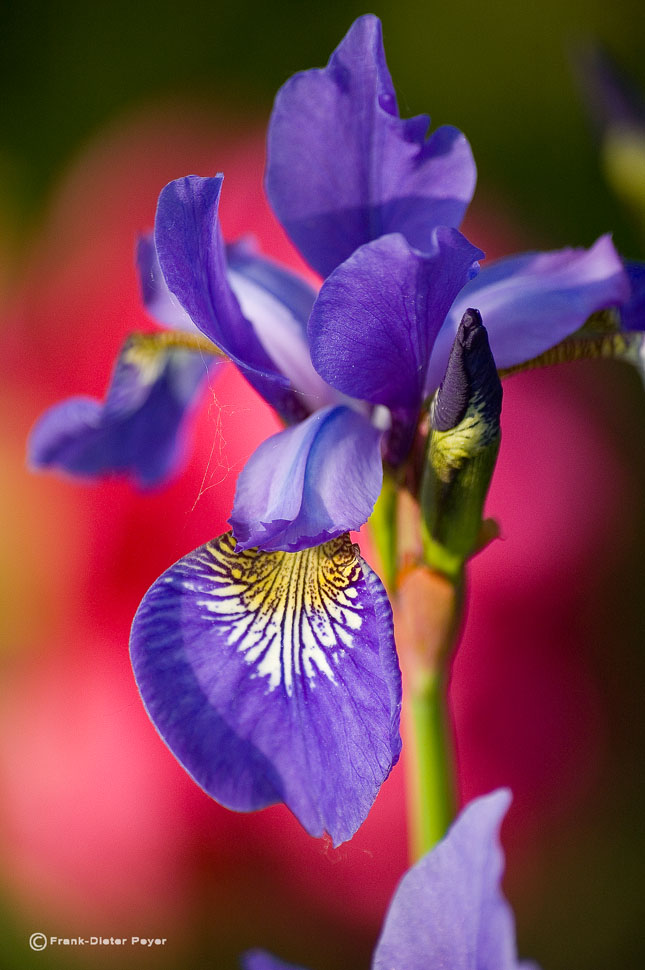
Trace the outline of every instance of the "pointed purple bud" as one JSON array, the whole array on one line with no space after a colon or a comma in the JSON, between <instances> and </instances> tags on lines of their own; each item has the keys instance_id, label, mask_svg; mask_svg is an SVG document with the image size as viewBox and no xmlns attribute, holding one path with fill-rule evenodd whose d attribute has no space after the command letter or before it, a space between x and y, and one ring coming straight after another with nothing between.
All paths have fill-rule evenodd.
<instances>
[{"instance_id":1,"label":"pointed purple bud","mask_svg":"<svg viewBox=\"0 0 645 970\"><path fill-rule=\"evenodd\" d=\"M502 389L490 348L487 334L478 310L470 308L463 315L449 359L445 375L434 401L432 412L432 427L441 432L455 428L464 417L471 402L481 402L484 420L494 434L498 430L501 411Z\"/></svg>"}]
</instances>

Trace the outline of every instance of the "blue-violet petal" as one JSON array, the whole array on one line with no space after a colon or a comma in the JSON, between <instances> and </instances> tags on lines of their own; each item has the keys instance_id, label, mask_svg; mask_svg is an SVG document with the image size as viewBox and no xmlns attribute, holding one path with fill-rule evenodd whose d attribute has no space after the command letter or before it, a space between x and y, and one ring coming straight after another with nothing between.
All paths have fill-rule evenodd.
<instances>
[{"instance_id":1,"label":"blue-violet petal","mask_svg":"<svg viewBox=\"0 0 645 970\"><path fill-rule=\"evenodd\" d=\"M266 550L297 550L318 544L362 525L370 515L382 485L381 432L363 415L345 406L323 408L298 425L273 435L258 447L239 476L231 522L240 550L258 546Z\"/></svg>"},{"instance_id":2,"label":"blue-violet petal","mask_svg":"<svg viewBox=\"0 0 645 970\"><path fill-rule=\"evenodd\" d=\"M385 59L380 21L371 14L357 19L324 68L297 73L277 93L269 128L266 188L272 206L293 241L314 269L325 277L359 246L386 233L402 232L413 246L426 249L432 229L440 225L458 227L475 189L476 171L470 147L463 134L453 127L441 127L426 139L430 119L425 114L404 120L399 117L395 92Z\"/></svg>"},{"instance_id":3,"label":"blue-violet petal","mask_svg":"<svg viewBox=\"0 0 645 970\"><path fill-rule=\"evenodd\" d=\"M147 311L161 325L176 330L197 331L190 317L167 286L160 267L152 233L140 235L137 242L136 253L136 260L139 277L142 300Z\"/></svg>"},{"instance_id":4,"label":"blue-violet petal","mask_svg":"<svg viewBox=\"0 0 645 970\"><path fill-rule=\"evenodd\" d=\"M510 793L505 789L473 801L465 808L444 839L404 875L391 902L373 960L373 970L425 970L442 967L452 970L517 970L514 922L511 910L501 891L503 859L498 833L510 801Z\"/></svg>"},{"instance_id":5,"label":"blue-violet petal","mask_svg":"<svg viewBox=\"0 0 645 970\"><path fill-rule=\"evenodd\" d=\"M223 175L210 178L188 176L169 183L160 194L155 223L155 244L160 267L168 288L199 329L236 364L250 383L287 421L298 420L309 413L300 395L295 394L288 379L269 356L251 323L243 314L229 279L226 252L218 217L218 211Z\"/></svg>"},{"instance_id":6,"label":"blue-violet petal","mask_svg":"<svg viewBox=\"0 0 645 970\"><path fill-rule=\"evenodd\" d=\"M436 343L428 374L427 391L435 390L442 378L460 320L469 306L479 310L488 333L491 349L498 368L509 367L537 356L564 339L584 324L592 313L611 306L620 305L629 299L631 290L627 274L610 238L604 235L589 249L566 249L551 252L522 254L506 258L482 269L478 277L467 284L456 299Z\"/></svg>"},{"instance_id":7,"label":"blue-violet petal","mask_svg":"<svg viewBox=\"0 0 645 970\"><path fill-rule=\"evenodd\" d=\"M311 361L307 338L307 323L316 295L315 290L302 278L258 253L249 240L245 239L227 247L228 279L245 316L251 323L270 358L299 394L309 412L337 401L340 396L316 372Z\"/></svg>"},{"instance_id":8,"label":"blue-violet petal","mask_svg":"<svg viewBox=\"0 0 645 970\"><path fill-rule=\"evenodd\" d=\"M400 675L394 644L391 609L380 581L358 555L347 535L300 553L236 552L233 536L226 534L187 555L161 576L144 597L134 620L131 638L131 656L137 682L148 713L165 742L198 784L209 794L228 808L247 811L284 801L310 834L320 837L326 830L336 845L350 838L365 818L380 787L399 756Z\"/></svg>"},{"instance_id":9,"label":"blue-violet petal","mask_svg":"<svg viewBox=\"0 0 645 970\"><path fill-rule=\"evenodd\" d=\"M353 397L389 407L417 410L423 397L426 372L436 337L457 294L479 269L477 260L484 255L456 230L442 227L433 232L424 253L412 248L400 233L385 236L360 248L325 281L313 309L309 324L309 337L314 367L329 384Z\"/></svg>"},{"instance_id":10,"label":"blue-violet petal","mask_svg":"<svg viewBox=\"0 0 645 970\"><path fill-rule=\"evenodd\" d=\"M104 403L85 397L73 397L54 406L43 414L32 430L28 448L30 465L37 468L56 467L74 475L93 478L113 473L127 474L143 488L157 485L177 471L186 452L184 439L190 418L210 371L217 363L216 358L204 356L198 352L166 348L156 343L153 334L149 340L141 336L128 339L119 354Z\"/></svg>"}]
</instances>

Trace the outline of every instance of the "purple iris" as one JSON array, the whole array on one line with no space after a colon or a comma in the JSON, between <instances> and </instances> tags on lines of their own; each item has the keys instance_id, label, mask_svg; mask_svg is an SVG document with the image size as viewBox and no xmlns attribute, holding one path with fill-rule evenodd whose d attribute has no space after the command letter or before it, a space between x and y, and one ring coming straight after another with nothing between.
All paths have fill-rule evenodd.
<instances>
[{"instance_id":1,"label":"purple iris","mask_svg":"<svg viewBox=\"0 0 645 970\"><path fill-rule=\"evenodd\" d=\"M513 914L501 890L504 860L499 840L499 830L510 801L510 792L502 789L477 799L466 807L443 840L404 875L391 901L372 960L372 970L538 970L535 964L517 961ZM243 970L304 970L260 950L252 950L242 957Z\"/></svg>"},{"instance_id":2,"label":"purple iris","mask_svg":"<svg viewBox=\"0 0 645 970\"><path fill-rule=\"evenodd\" d=\"M177 472L186 453L185 437L207 382L223 358L216 344L227 343L225 339L214 342L205 338L168 286L162 274L153 237L144 236L138 242L137 259L144 302L153 319L164 329L156 333L131 335L119 352L104 403L85 397L73 397L50 408L36 423L29 441L29 463L36 468L56 467L75 475L92 478L112 473L126 474L142 487L156 486ZM284 347L275 346L279 362L287 371L294 354L293 344L301 334L316 294L309 285L294 274L259 256L248 241L227 247L226 287L232 287L261 332L262 328L280 331ZM308 412L299 398L283 390L289 381L280 374L275 374L277 387L267 396L285 418L298 419ZM307 360L304 376L299 372L301 355L296 352L293 366L296 379L309 380L317 393L323 384ZM242 321L257 345L255 331L247 320ZM243 342L246 334L242 327L236 337ZM231 294L230 300L237 305L237 298Z\"/></svg>"},{"instance_id":3,"label":"purple iris","mask_svg":"<svg viewBox=\"0 0 645 970\"><path fill-rule=\"evenodd\" d=\"M401 120L383 50L379 20L367 15L356 21L324 69L297 74L278 93L269 131L267 192L283 224L312 266L326 276L318 295L305 283L244 245L225 246L217 217L223 178L189 176L166 185L159 198L153 239L142 244L140 261L147 307L164 323L193 329L231 360L288 425L256 449L239 478L229 534L215 539L173 565L145 595L133 625L130 653L145 706L166 743L205 791L229 807L249 811L282 800L313 835L328 831L336 844L353 835L399 755L400 680L388 601L381 583L352 546L346 533L367 521L381 488L383 461L400 468L408 458L423 402L439 385L464 308L480 308L498 364L516 363L535 356L580 327L593 311L626 301L630 284L608 237L589 249L513 257L477 274L482 254L456 229L474 190L475 168L466 138L453 128L440 128L427 139L428 117ZM61 412L34 433L36 464L50 445L60 466L73 470L67 445L79 429ZM101 468L118 467L120 428L111 418L107 400L98 420L113 449ZM158 441L154 411L138 415L151 433L139 436L151 450Z\"/></svg>"},{"instance_id":4,"label":"purple iris","mask_svg":"<svg viewBox=\"0 0 645 970\"><path fill-rule=\"evenodd\" d=\"M330 536L366 519L380 488L380 448L394 465L405 459L414 431L421 397L438 386L463 309L472 304L481 310L498 364L503 366L533 357L575 330L592 311L627 299L627 283L610 241L605 238L591 250L514 257L483 271L445 318L444 303L455 298L466 277L475 273L476 249L439 227L458 227L475 188L476 170L468 142L457 129L444 125L427 138L428 116L400 119L377 18L368 14L355 22L325 68L297 73L278 93L269 129L266 185L271 204L301 252L323 276L339 271L321 295L310 320L315 293L307 283L241 244L224 247L216 216L222 180L179 180L161 194L154 241L143 239L138 252L145 305L161 325L189 333L197 327L229 356L289 425L327 406L338 408L330 421L318 414L299 442L267 444L241 479L232 522L243 545L294 549ZM185 451L182 441L214 360L202 351L148 342L145 354L135 355L130 341L120 352L105 403L77 397L53 407L36 425L29 445L33 467L56 467L87 478L119 471L143 485L157 484L176 472ZM263 501L245 499L265 473L297 452L312 481L333 440L356 440L357 413L365 417L360 463L369 469L363 488L345 487L352 500L344 512L330 498L331 489L283 504L279 472ZM379 307L370 304L369 289L381 287L388 262L390 287ZM375 403L387 406L371 424L379 430L391 418L386 440L367 427ZM330 515L312 514L315 504L328 506ZM344 478L349 467L336 451ZM421 307L429 293L435 306ZM406 283L399 289L396 276L400 272Z\"/></svg>"}]
</instances>

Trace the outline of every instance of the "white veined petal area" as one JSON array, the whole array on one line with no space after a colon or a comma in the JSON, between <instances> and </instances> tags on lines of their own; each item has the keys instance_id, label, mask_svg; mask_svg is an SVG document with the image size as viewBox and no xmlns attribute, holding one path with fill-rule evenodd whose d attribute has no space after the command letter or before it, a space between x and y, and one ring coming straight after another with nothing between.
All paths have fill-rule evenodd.
<instances>
[{"instance_id":1,"label":"white veined petal area","mask_svg":"<svg viewBox=\"0 0 645 970\"><path fill-rule=\"evenodd\" d=\"M195 557L195 571L212 570L212 583L208 595L197 599L196 606L214 615L228 646L237 649L253 669L251 676L265 677L269 691L281 686L290 696L293 692L295 679L305 677L313 689L319 676L335 681L334 668L343 651L353 646L353 634L362 628L364 605L356 594L356 583L363 578L360 563L347 536L299 553L247 551L235 554L233 537L227 535L203 548L203 552Z\"/></svg>"}]
</instances>

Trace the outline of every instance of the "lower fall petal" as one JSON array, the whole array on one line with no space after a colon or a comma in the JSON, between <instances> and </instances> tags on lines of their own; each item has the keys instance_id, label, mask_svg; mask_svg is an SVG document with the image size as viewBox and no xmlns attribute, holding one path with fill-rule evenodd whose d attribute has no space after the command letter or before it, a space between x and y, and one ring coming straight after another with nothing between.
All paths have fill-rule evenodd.
<instances>
[{"instance_id":1,"label":"lower fall petal","mask_svg":"<svg viewBox=\"0 0 645 970\"><path fill-rule=\"evenodd\" d=\"M30 465L36 468L56 468L80 477L93 478L115 473L127 474L143 487L155 486L176 472L185 452L182 433L216 358L198 351L190 351L166 346L171 334L134 335L126 341L120 352L104 403L85 397L73 397L54 406L43 414L32 430L28 448Z\"/></svg>"},{"instance_id":2,"label":"lower fall petal","mask_svg":"<svg viewBox=\"0 0 645 970\"><path fill-rule=\"evenodd\" d=\"M296 553L236 552L234 538L227 533L183 558L160 577L143 598L132 627L131 654L135 675L146 709L164 741L197 783L218 802L235 810L250 811L283 801L312 836L328 832L336 845L350 838L363 821L399 754L400 675L394 646L391 610L382 584L356 552L348 536Z\"/></svg>"}]
</instances>

